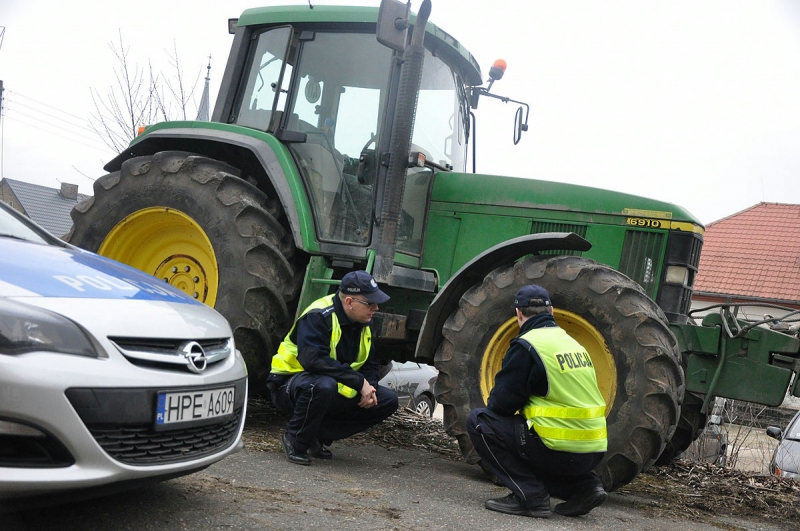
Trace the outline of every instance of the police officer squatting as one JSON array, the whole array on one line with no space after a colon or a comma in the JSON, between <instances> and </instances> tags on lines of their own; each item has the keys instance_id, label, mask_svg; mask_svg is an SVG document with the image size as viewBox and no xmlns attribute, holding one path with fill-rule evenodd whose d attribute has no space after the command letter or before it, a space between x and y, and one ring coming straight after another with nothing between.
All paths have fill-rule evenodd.
<instances>
[{"instance_id":1,"label":"police officer squatting","mask_svg":"<svg viewBox=\"0 0 800 531\"><path fill-rule=\"evenodd\" d=\"M370 325L379 305L389 300L389 296L382 292L371 275L364 271L353 271L344 276L337 291L310 304L299 317L273 357L267 384L273 402L279 411L290 417L281 441L287 459L294 464L310 465L313 458L330 459L334 456L328 447L333 441L343 439L365 430L391 416L398 409L398 397L392 390L379 385L379 361L372 351L372 336Z\"/></svg>"},{"instance_id":2,"label":"police officer squatting","mask_svg":"<svg viewBox=\"0 0 800 531\"><path fill-rule=\"evenodd\" d=\"M484 467L500 482L512 491L506 497L486 500L486 509L512 514L547 518L554 512L567 516L585 515L608 498L599 478L592 471L601 461L608 446L605 416L606 404L599 390L594 367L587 351L555 323L551 298L547 291L539 285L525 285L516 293L514 304L520 333L509 345L485 408L473 409L467 419L467 431ZM551 508L550 495L565 501Z\"/></svg>"}]
</instances>

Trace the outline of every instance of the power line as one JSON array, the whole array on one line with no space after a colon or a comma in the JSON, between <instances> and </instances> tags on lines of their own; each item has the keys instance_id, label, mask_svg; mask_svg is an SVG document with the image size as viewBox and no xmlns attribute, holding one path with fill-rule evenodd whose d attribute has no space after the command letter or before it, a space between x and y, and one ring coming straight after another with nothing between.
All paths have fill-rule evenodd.
<instances>
[{"instance_id":1,"label":"power line","mask_svg":"<svg viewBox=\"0 0 800 531\"><path fill-rule=\"evenodd\" d=\"M6 90L7 94L12 94L14 98L6 98L6 103L12 103L16 106L20 106L41 114L53 120L58 120L76 128L98 135L97 131L93 129L47 112L36 108L19 100L19 98L23 98L37 105L40 105L69 117L79 120L85 124L89 122L83 118L25 95L15 90ZM104 143L97 138L90 138L79 134L72 130L65 130L58 125L49 122L21 111L15 107L12 107L13 114L12 119L19 122L44 131L52 133L52 131L42 129L16 117L17 114L33 119L43 125L58 128L61 132L68 131L70 134L77 135L81 138L90 142L98 141L95 146L88 146L96 149ZM5 109L9 109L8 104Z\"/></svg>"},{"instance_id":2,"label":"power line","mask_svg":"<svg viewBox=\"0 0 800 531\"><path fill-rule=\"evenodd\" d=\"M16 122L24 124L35 129L41 130L41 131L58 136L62 140L68 140L105 153L113 152L110 148L102 149L96 146L91 145L80 142L68 136L63 135L63 131L58 133L42 128L38 126L19 119L18 118L10 117L6 115L4 119L10 119Z\"/></svg>"},{"instance_id":3,"label":"power line","mask_svg":"<svg viewBox=\"0 0 800 531\"><path fill-rule=\"evenodd\" d=\"M50 114L48 112L40 110L36 108L19 101L9 99L7 103L12 103L26 108L49 117L63 122L75 127L94 133L96 133L93 129L84 126L70 121L66 119Z\"/></svg>"},{"instance_id":4,"label":"power line","mask_svg":"<svg viewBox=\"0 0 800 531\"><path fill-rule=\"evenodd\" d=\"M63 110L16 91L7 90L6 92L12 94L16 97L20 97L58 112L86 123L89 123L85 119L79 116ZM33 111L44 114L51 118L62 121L75 127L77 127L100 136L98 132L94 129L77 124L66 119L55 116L25 104L17 99L7 101L13 101L14 104L29 108ZM18 110L14 109L15 112L39 121L39 119L26 114ZM16 121L34 127L32 124L16 118ZM54 127L58 126L45 121L43 124ZM110 152L114 152L114 150L105 145ZM87 140L91 141L99 139L92 139L81 137ZM103 141L98 141L98 145L104 145ZM95 146L90 146L96 149L99 149Z\"/></svg>"},{"instance_id":5,"label":"power line","mask_svg":"<svg viewBox=\"0 0 800 531\"><path fill-rule=\"evenodd\" d=\"M34 120L43 125L49 126L60 130L62 133L66 131L64 128L61 128L56 124L41 120L36 116L27 113L15 108L6 107L6 113L10 110L13 116L20 115ZM99 146L101 143L99 139L95 137L90 137L80 134L79 132L69 131L69 133L87 141L96 141ZM41 112L33 109L34 112ZM95 131L88 130L93 133ZM74 124L72 124L74 128Z\"/></svg>"},{"instance_id":6,"label":"power line","mask_svg":"<svg viewBox=\"0 0 800 531\"><path fill-rule=\"evenodd\" d=\"M62 110L50 105L39 101L35 99L25 95L17 91L8 90L9 93L13 94L34 102L41 105L45 106L62 113L73 117L83 121L86 119L63 110Z\"/></svg>"},{"instance_id":7,"label":"power line","mask_svg":"<svg viewBox=\"0 0 800 531\"><path fill-rule=\"evenodd\" d=\"M93 147L98 147L103 146L102 142L95 138L91 138L74 132L68 131L53 124L39 120L35 117L15 109L13 110L10 118L8 115L8 109L6 109L6 116L13 120L21 122L34 128L34 124L38 124L38 128L52 134L57 134L62 137L69 138L74 138L93 143ZM35 121L31 123L23 120L19 117L23 117Z\"/></svg>"}]
</instances>

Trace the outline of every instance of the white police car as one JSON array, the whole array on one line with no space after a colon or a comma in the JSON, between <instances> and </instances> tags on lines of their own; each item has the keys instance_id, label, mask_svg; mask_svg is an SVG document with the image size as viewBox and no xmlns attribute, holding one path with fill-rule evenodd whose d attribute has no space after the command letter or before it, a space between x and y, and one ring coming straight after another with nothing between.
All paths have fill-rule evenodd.
<instances>
[{"instance_id":1,"label":"white police car","mask_svg":"<svg viewBox=\"0 0 800 531\"><path fill-rule=\"evenodd\" d=\"M90 495L195 472L241 449L248 388L245 363L235 347L230 326L220 314L175 289L129 267L73 247L53 237L0 202L0 506L11 499L49 493Z\"/></svg>"}]
</instances>

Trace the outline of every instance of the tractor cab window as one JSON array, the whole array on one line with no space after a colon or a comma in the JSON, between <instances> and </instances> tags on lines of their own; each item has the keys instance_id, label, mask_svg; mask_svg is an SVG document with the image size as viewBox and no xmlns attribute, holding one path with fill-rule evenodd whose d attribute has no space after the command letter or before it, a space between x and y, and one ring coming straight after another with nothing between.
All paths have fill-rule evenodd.
<instances>
[{"instance_id":1,"label":"tractor cab window","mask_svg":"<svg viewBox=\"0 0 800 531\"><path fill-rule=\"evenodd\" d=\"M422 151L427 159L442 166L449 167L457 171L465 171L467 139L467 130L469 107L463 84L455 72L443 61L426 50L412 139L411 151Z\"/></svg>"},{"instance_id":2,"label":"tractor cab window","mask_svg":"<svg viewBox=\"0 0 800 531\"><path fill-rule=\"evenodd\" d=\"M412 152L422 152L428 160L457 171L464 171L466 163L466 145L469 107L465 90L460 79L446 63L426 50L410 150ZM397 251L404 254L420 256L422 252L424 228L431 188L434 178L432 169L426 168L410 168L407 173L397 237Z\"/></svg>"},{"instance_id":3,"label":"tractor cab window","mask_svg":"<svg viewBox=\"0 0 800 531\"><path fill-rule=\"evenodd\" d=\"M312 38L302 40L288 109L284 119L285 129L305 133L307 141L289 143L307 188L314 212L318 237L322 240L369 245L373 203L373 184L377 168L375 150L382 110L386 96L391 64L391 50L376 43L374 34L344 33L315 31Z\"/></svg>"},{"instance_id":4,"label":"tractor cab window","mask_svg":"<svg viewBox=\"0 0 800 531\"><path fill-rule=\"evenodd\" d=\"M291 28L287 26L264 31L257 36L257 42L251 49L248 62L250 68L239 91L237 111L233 118L234 123L264 131L273 129L278 118L276 111L284 108L292 66L285 62L291 36ZM285 64L287 72L283 72Z\"/></svg>"}]
</instances>

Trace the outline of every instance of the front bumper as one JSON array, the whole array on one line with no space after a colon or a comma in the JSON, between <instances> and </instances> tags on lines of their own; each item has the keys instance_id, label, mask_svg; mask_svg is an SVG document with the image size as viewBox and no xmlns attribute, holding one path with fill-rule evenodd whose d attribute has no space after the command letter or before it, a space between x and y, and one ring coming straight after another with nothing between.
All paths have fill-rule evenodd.
<instances>
[{"instance_id":1,"label":"front bumper","mask_svg":"<svg viewBox=\"0 0 800 531\"><path fill-rule=\"evenodd\" d=\"M88 359L61 354L33 353L20 356L0 356L0 419L7 426L18 425L43 434L36 437L0 434L0 499L84 489L112 484L119 485L177 477L202 469L241 449L248 390L245 366L240 354L236 353L201 376L135 367L115 356L110 359ZM164 429L155 428L156 399L158 392L220 388L235 387L234 413L226 417Z\"/></svg>"}]
</instances>

